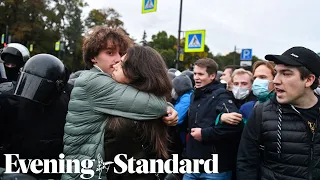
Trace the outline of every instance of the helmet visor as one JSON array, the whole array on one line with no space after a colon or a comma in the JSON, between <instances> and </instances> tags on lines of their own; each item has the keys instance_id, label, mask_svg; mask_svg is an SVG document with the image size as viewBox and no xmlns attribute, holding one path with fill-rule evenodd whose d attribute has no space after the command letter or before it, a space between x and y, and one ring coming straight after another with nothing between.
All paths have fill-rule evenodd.
<instances>
[{"instance_id":1,"label":"helmet visor","mask_svg":"<svg viewBox=\"0 0 320 180\"><path fill-rule=\"evenodd\" d=\"M55 83L53 81L46 79L30 74L23 72L22 72L19 78L15 91L14 95L20 96L43 104L48 104L52 101L52 96L54 96L55 87Z\"/></svg>"}]
</instances>

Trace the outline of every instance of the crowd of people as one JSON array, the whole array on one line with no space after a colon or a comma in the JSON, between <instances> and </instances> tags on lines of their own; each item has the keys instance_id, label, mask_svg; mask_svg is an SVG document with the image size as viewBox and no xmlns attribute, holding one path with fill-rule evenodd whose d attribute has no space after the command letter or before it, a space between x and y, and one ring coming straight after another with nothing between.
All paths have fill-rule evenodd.
<instances>
[{"instance_id":1,"label":"crowd of people","mask_svg":"<svg viewBox=\"0 0 320 180\"><path fill-rule=\"evenodd\" d=\"M97 25L85 37L82 44L83 58L87 68L71 74L60 59L48 54L39 54L31 57L27 48L18 43L11 43L2 49L0 68L0 166L5 169L5 154L18 154L23 159L58 159L62 152L66 159L95 159L93 167L97 169L100 158L105 162L112 161L117 154L125 154L136 159L170 159L172 154L178 154L180 159L210 159L214 153L218 155L218 173L206 173L204 165L200 165L200 173L171 174L155 173L146 174L130 173L117 174L112 170L103 169L96 171L92 179L149 179L182 179L186 180L197 179L241 180L272 179L320 179L320 136L319 132L320 108L320 57L310 49L303 47L292 47L280 55L266 55L264 60L256 61L252 67L242 67L234 65L227 66L221 71L213 59L205 58L196 60L191 70L168 69L161 55L155 50L146 46L134 45L132 41L122 30ZM18 175L22 178L31 179L82 179L80 173L71 172L50 174L29 172L28 175ZM15 175L3 173L0 167L0 176L10 178ZM119 169L118 165L111 165L109 169Z\"/></svg>"}]
</instances>

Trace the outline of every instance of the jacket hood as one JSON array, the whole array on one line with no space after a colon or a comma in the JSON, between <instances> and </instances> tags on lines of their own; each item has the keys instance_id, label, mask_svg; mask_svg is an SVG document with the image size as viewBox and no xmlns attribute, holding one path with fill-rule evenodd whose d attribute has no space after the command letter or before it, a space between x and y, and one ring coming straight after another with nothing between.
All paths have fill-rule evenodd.
<instances>
[{"instance_id":1,"label":"jacket hood","mask_svg":"<svg viewBox=\"0 0 320 180\"><path fill-rule=\"evenodd\" d=\"M192 84L192 83L189 77L185 75L181 75L176 77L173 79L173 87L175 91L178 95L179 96L180 96L193 89Z\"/></svg>"},{"instance_id":2,"label":"jacket hood","mask_svg":"<svg viewBox=\"0 0 320 180\"><path fill-rule=\"evenodd\" d=\"M74 73L71 74L68 81L68 84L74 85L75 81L80 75L83 71L84 70L79 70L81 71L78 71Z\"/></svg>"}]
</instances>

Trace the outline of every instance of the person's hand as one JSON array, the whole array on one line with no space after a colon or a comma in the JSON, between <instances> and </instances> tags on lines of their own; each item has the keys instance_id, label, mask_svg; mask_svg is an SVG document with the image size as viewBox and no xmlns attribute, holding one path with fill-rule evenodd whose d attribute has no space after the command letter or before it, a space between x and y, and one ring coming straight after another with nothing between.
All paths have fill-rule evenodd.
<instances>
[{"instance_id":1,"label":"person's hand","mask_svg":"<svg viewBox=\"0 0 320 180\"><path fill-rule=\"evenodd\" d=\"M193 138L196 139L198 141L202 141L201 128L192 128L191 131L191 136L195 137Z\"/></svg>"},{"instance_id":2,"label":"person's hand","mask_svg":"<svg viewBox=\"0 0 320 180\"><path fill-rule=\"evenodd\" d=\"M242 120L242 114L237 113L233 112L231 113L223 113L220 118L221 122L223 122L228 124L235 125L239 124Z\"/></svg>"},{"instance_id":3,"label":"person's hand","mask_svg":"<svg viewBox=\"0 0 320 180\"><path fill-rule=\"evenodd\" d=\"M171 106L168 106L167 109L167 115L163 116L162 119L167 126L175 126L177 124L178 120L178 112L174 110Z\"/></svg>"}]
</instances>

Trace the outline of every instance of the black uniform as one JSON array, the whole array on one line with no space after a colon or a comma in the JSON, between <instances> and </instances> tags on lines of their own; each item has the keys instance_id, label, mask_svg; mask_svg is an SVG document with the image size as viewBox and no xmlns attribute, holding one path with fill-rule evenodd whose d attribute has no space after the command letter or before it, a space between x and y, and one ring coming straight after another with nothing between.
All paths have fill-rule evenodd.
<instances>
[{"instance_id":1,"label":"black uniform","mask_svg":"<svg viewBox=\"0 0 320 180\"><path fill-rule=\"evenodd\" d=\"M3 93L0 94L0 125L1 129L0 133L0 150L1 156L0 163L0 167L4 167L5 162L3 154L19 154L19 159L59 159L59 154L63 152L63 139L65 119L67 113L69 98L69 93L65 92L67 79L68 75L64 66L60 60L53 56L45 54L41 54L33 57L27 62L18 80L18 83L14 95ZM60 178L61 174L40 174L32 176L43 179L55 178ZM40 68L33 68L35 67L42 67Z\"/></svg>"}]
</instances>

